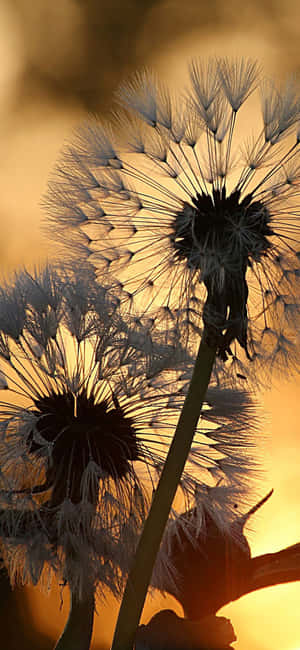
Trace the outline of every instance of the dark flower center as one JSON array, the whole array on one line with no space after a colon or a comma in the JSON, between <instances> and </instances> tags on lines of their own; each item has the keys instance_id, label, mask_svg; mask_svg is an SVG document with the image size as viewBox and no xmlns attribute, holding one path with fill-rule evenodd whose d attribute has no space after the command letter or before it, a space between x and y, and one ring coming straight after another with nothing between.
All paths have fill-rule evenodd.
<instances>
[{"instance_id":1,"label":"dark flower center","mask_svg":"<svg viewBox=\"0 0 300 650\"><path fill-rule=\"evenodd\" d=\"M261 201L252 201L252 195L248 195L241 200L240 192L236 191L227 197L225 188L221 190L214 190L212 196L205 193L198 193L192 200L192 205L186 204L182 210L176 214L173 229L172 241L177 256L181 259L186 259L190 267L201 269L203 259L202 255L209 253L220 257L220 260L227 258L231 267L235 265L239 268L251 258L256 260L267 251L270 245L267 237L273 234L270 225L270 213Z\"/></svg>"},{"instance_id":2,"label":"dark flower center","mask_svg":"<svg viewBox=\"0 0 300 650\"><path fill-rule=\"evenodd\" d=\"M102 472L116 480L124 477L130 470L130 461L137 460L139 453L137 438L132 418L128 417L115 399L113 405L107 400L97 403L93 395L88 396L83 389L76 397L69 391L61 394L53 393L35 400L35 408L33 412L37 419L36 426L38 431L47 442L53 443L51 457L46 473L46 480L45 489L52 488L51 506L59 505L67 496L75 503L81 502L82 494L81 484L83 473L91 460L98 464ZM37 442L33 431L28 440L30 453L40 452L44 444ZM91 486L90 502L94 503L98 498Z\"/></svg>"},{"instance_id":3,"label":"dark flower center","mask_svg":"<svg viewBox=\"0 0 300 650\"><path fill-rule=\"evenodd\" d=\"M171 239L177 258L186 261L189 269L202 271L202 278L207 290L207 298L203 313L203 320L206 327L206 339L208 344L217 347L217 353L223 360L227 359L231 343L235 338L245 350L248 357L247 342L247 310L248 288L246 278L247 268L265 256L272 245L268 238L274 234L270 226L271 218L269 211L261 201L254 200L250 193L242 199L240 191L236 190L227 197L225 187L221 190L214 190L211 196L203 192L196 195L192 200L192 204L186 203L181 211L175 215Z\"/></svg>"}]
</instances>

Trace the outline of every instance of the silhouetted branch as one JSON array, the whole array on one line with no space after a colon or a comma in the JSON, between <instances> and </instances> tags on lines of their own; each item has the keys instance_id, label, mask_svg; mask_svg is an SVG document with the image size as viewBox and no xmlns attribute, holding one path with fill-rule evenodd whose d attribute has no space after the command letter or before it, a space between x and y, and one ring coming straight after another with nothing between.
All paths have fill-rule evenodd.
<instances>
[{"instance_id":1,"label":"silhouetted branch","mask_svg":"<svg viewBox=\"0 0 300 650\"><path fill-rule=\"evenodd\" d=\"M300 580L300 543L296 543L277 552L266 554L252 558L249 562L249 577L247 582L244 586L243 590L238 597L242 596L259 589Z\"/></svg>"}]
</instances>

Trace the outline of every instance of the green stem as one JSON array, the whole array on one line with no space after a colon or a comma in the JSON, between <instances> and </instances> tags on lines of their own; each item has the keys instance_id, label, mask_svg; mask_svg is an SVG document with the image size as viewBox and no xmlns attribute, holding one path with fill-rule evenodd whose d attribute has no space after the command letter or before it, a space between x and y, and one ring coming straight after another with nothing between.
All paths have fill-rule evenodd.
<instances>
[{"instance_id":1,"label":"green stem","mask_svg":"<svg viewBox=\"0 0 300 650\"><path fill-rule=\"evenodd\" d=\"M71 593L70 613L64 630L56 645L54 650L89 650L92 635L95 603L93 591L83 599L79 599L76 595Z\"/></svg>"},{"instance_id":2,"label":"green stem","mask_svg":"<svg viewBox=\"0 0 300 650\"><path fill-rule=\"evenodd\" d=\"M136 633L143 607L154 564L168 518L171 507L190 449L209 382L216 354L216 348L209 347L202 337L190 385L167 458L138 546L133 566L129 574L123 598L120 609L113 642L111 650L133 650Z\"/></svg>"}]
</instances>

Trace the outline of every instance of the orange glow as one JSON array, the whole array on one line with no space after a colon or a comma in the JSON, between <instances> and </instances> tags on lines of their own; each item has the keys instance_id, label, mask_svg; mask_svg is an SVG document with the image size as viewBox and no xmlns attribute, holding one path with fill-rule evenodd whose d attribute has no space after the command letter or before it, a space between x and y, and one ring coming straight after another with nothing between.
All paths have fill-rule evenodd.
<instances>
[{"instance_id":1,"label":"orange glow","mask_svg":"<svg viewBox=\"0 0 300 650\"><path fill-rule=\"evenodd\" d=\"M78 101L67 101L43 87L38 93L32 86L25 94L21 82L25 53L22 43L22 25L10 8L11 3L7 0L0 3L0 33L2 68L0 82L0 124L1 146L0 172L1 194L0 214L1 230L0 253L0 276L24 264L35 265L56 254L55 248L43 239L40 230L42 212L39 206L51 170L65 139L69 137L73 127L84 116L84 110ZM262 59L267 73L280 77L287 71L299 69L299 4L288 0L282 25L272 24L258 4L253 14L233 2L226 4L226 12L232 12L232 26L210 25L205 32L191 22L184 35L172 41L167 40L164 30L172 4L177 7L178 17L185 16L189 3L181 3L160 2L149 14L137 37L135 49L139 54L140 64L149 63L162 72L163 77L175 84L182 80L187 58L197 56L244 54ZM271 552L300 541L300 506L299 483L300 447L300 379L284 378L270 391L261 396L269 416L266 421L266 429L271 435L264 447L264 457L267 470L261 494L274 487L274 496L250 522L251 529L247 533L253 555ZM225 608L219 613L230 618L238 638L234 646L236 650L300 650L299 623L300 582L266 589L256 592ZM63 605L60 610L60 588L56 587L48 596L41 594L38 588L28 589L33 625L47 631L55 640L61 632L68 613L68 590L63 591ZM109 599L107 604L98 608L93 638L93 647L109 647L117 614L117 604ZM159 597L147 600L142 620L146 623L157 610L170 607L181 615L181 609L174 599ZM158 27L162 30L160 47L143 58L144 47ZM289 51L280 43L280 30L283 24L286 34L295 34ZM245 21L236 14L236 5L245 15ZM64 7L72 3L63 2Z\"/></svg>"}]
</instances>

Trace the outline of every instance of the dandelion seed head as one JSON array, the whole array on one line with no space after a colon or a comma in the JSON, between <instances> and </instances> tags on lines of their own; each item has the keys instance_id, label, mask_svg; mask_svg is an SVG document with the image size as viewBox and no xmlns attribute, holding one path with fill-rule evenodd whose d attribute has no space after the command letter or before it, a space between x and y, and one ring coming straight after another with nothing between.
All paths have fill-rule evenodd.
<instances>
[{"instance_id":1,"label":"dandelion seed head","mask_svg":"<svg viewBox=\"0 0 300 650\"><path fill-rule=\"evenodd\" d=\"M263 78L257 63L247 59L214 58L205 62L194 60L189 67L190 87L183 92L172 93L152 75L144 71L120 88L119 97L127 113L119 112L115 124L107 127L96 121L84 124L52 178L46 200L48 212L46 226L56 241L70 247L70 253L94 267L99 280L109 274L122 287L132 305L143 305L144 310L167 305L180 320L182 338L184 329L206 330L208 345L216 345L219 357L231 365L236 358L252 358L255 377L264 356L272 368L280 367L282 344L263 349L263 333L266 327L274 328L275 317L280 313L279 329L286 329L287 340L293 339L299 317L299 144L300 101L297 85L292 78L280 86ZM245 135L241 135L240 116L247 107L251 95L260 95L261 111ZM281 310L277 309L277 297L286 296Z\"/></svg>"},{"instance_id":2,"label":"dandelion seed head","mask_svg":"<svg viewBox=\"0 0 300 650\"><path fill-rule=\"evenodd\" d=\"M90 269L83 266L81 270L57 266L32 273L23 272L10 284L1 289L0 312L0 531L4 559L13 583L17 581L50 584L55 573L81 596L92 583L102 596L107 588L117 595L121 593L124 577L129 569L135 546L148 511L152 491L156 489L192 373L193 360L186 347L179 343L177 320L168 306L152 315L134 314L122 296L123 286L116 284L114 294L110 287L99 285ZM173 506L171 518L184 507L193 506L201 485L214 486L220 479L248 492L256 464L251 455L243 454L255 433L255 418L250 417L251 408L242 391L228 392L225 399L216 385L209 391L191 452ZM14 307L22 316L15 331L3 316L8 300L13 321ZM228 426L233 437L227 451L231 457L226 466ZM240 440L242 450L237 451L233 440Z\"/></svg>"}]
</instances>

